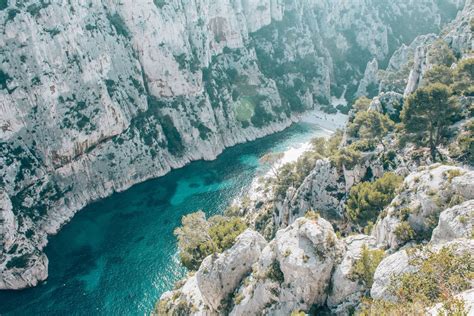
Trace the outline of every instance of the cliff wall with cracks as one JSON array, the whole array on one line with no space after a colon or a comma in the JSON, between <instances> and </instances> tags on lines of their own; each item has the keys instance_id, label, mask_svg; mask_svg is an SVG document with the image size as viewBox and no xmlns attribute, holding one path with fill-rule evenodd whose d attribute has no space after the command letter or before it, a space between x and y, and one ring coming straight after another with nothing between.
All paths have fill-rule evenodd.
<instances>
[{"instance_id":1,"label":"cliff wall with cracks","mask_svg":"<svg viewBox=\"0 0 474 316\"><path fill-rule=\"evenodd\" d=\"M11 0L0 4L0 182L2 216L8 219L0 222L2 235L8 235L8 242L3 243L0 258L0 288L20 288L34 285L47 276L47 259L41 251L46 244L48 234L53 234L86 204L149 178L160 176L193 160L215 158L224 148L281 130L297 119L299 114L314 107L328 104L331 94L339 96L342 85L347 85L349 98L357 91L357 80L362 77L366 63L374 58L383 64L399 44L410 42L416 35L438 31L443 23L451 19L464 1L438 3L433 0L392 2L375 0L341 1L318 0L292 1L277 0L173 1L145 0L137 1L85 0L70 2L41 0L19 1Z\"/></svg>"}]
</instances>

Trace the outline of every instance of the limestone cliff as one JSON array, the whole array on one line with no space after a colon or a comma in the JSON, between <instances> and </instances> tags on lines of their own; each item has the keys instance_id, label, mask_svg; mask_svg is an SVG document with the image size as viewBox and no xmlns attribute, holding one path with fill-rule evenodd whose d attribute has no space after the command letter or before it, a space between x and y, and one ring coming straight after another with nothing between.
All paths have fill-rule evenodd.
<instances>
[{"instance_id":1,"label":"limestone cliff","mask_svg":"<svg viewBox=\"0 0 474 316\"><path fill-rule=\"evenodd\" d=\"M24 275L33 267L39 280L46 276L47 262L40 250L47 244L47 235L56 233L76 212L90 202L150 178L160 176L195 159L213 159L226 147L260 137L289 126L303 111L328 103L331 95L340 95L343 84L349 88L347 96L352 97L357 89L357 81L363 74L366 63L374 58L383 64L395 49L420 34L438 31L444 23L452 19L464 1L446 1L441 4L433 0L398 2L373 0L343 1L315 0L295 1L273 0L245 1L241 0L151 1L88 1L8 0L0 3L0 128L0 189L2 193L2 210L9 218L1 224L13 246L3 247L0 259L1 288L20 288L37 284Z\"/></svg>"},{"instance_id":2,"label":"limestone cliff","mask_svg":"<svg viewBox=\"0 0 474 316\"><path fill-rule=\"evenodd\" d=\"M244 259L245 266L252 265L252 271L231 273L234 262L225 258L235 258L242 246L237 244L225 252L207 258L196 274L226 272L221 283L238 285L224 291L206 291L196 276L189 277L183 286L163 295L155 310L157 314L226 315L285 315L295 312L313 313L319 309L339 315L350 315L366 306L364 298L370 298L374 304L384 302L381 311L386 312L392 303L400 302L401 298L394 282L401 282L398 277L404 276L409 281L424 277L417 274L432 257L445 255L442 260L435 259L434 265L452 259L466 261L467 273L472 273L473 252L474 186L472 164L451 154L449 142L456 142L464 127L473 123L472 110L473 96L454 94L453 98L459 99L462 114L451 124L445 143L438 145L443 153L443 164L434 162L427 149L403 139L404 134L398 131L387 132L382 143L371 146L347 130L336 138L337 144L315 142L313 155L303 156L300 164L290 165L274 178L285 177L285 181L266 182L268 189L257 187L263 192L236 206L231 215L240 214L269 241ZM349 116L349 122L354 122L355 112L379 112L400 122L400 113L404 100L403 93L411 93L421 85L424 72L440 62L433 61L434 47L440 42L454 52L458 61L469 58L472 48L473 1L469 1L457 17L440 35L430 34L417 37L413 42L403 46L394 53L383 71L376 69L382 64L376 55L369 61L358 89L360 95L368 94L370 85L379 85L366 106L353 110ZM378 209L372 223L367 222L361 235L362 227L351 219L347 201L353 187L362 182L368 183L388 172L400 177L400 183L387 203ZM453 299L460 299L466 314L474 313L472 278L466 274L465 283L451 293ZM415 306L417 313L433 315L447 308L436 298L427 302L428 306ZM371 274L368 279L357 277L356 261L364 265L364 273ZM346 153L355 143L359 148L352 157ZM443 277L436 275L429 283L444 282ZM370 256L371 250L381 257L376 262ZM465 81L472 86L473 76ZM337 154L329 154L331 145ZM364 192L359 197L364 202Z\"/></svg>"}]
</instances>

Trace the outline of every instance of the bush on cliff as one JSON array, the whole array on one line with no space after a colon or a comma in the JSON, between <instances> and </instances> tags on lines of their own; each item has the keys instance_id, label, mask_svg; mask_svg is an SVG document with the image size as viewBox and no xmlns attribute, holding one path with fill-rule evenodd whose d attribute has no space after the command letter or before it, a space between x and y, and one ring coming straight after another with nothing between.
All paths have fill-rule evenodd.
<instances>
[{"instance_id":1,"label":"bush on cliff","mask_svg":"<svg viewBox=\"0 0 474 316\"><path fill-rule=\"evenodd\" d=\"M233 245L238 235L246 229L246 225L240 218L236 217L215 216L206 221L205 214L201 211L199 211L182 217L182 226L176 229L174 233L178 239L179 254L181 262L186 268L193 271L198 269L203 260L209 255L218 252L222 252Z\"/></svg>"},{"instance_id":2,"label":"bush on cliff","mask_svg":"<svg viewBox=\"0 0 474 316\"><path fill-rule=\"evenodd\" d=\"M385 173L384 176L373 182L363 182L356 185L351 188L348 200L346 205L347 215L352 222L362 226L367 225L368 221L374 221L378 215L391 201L395 197L395 192L402 182L403 178L392 173Z\"/></svg>"},{"instance_id":3,"label":"bush on cliff","mask_svg":"<svg viewBox=\"0 0 474 316\"><path fill-rule=\"evenodd\" d=\"M391 302L383 300L366 300L363 304L361 309L357 315L426 315L425 311L438 303L442 304L438 315L468 315L465 311L463 301L455 298L456 294L461 292L470 288L470 282L474 274L474 257L471 253L457 254L455 246L442 248L438 253L426 248L419 252L410 255L410 264L416 267L416 272L407 272L393 278L390 284L390 289L392 293L396 298L396 302Z\"/></svg>"}]
</instances>

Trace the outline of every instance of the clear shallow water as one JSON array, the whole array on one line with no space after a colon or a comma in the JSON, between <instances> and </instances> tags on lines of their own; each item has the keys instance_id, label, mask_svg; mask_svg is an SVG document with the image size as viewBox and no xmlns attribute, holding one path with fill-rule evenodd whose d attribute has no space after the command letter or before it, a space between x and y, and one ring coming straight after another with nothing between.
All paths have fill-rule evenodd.
<instances>
[{"instance_id":1,"label":"clear shallow water","mask_svg":"<svg viewBox=\"0 0 474 316\"><path fill-rule=\"evenodd\" d=\"M185 275L185 271L179 264L173 230L178 226L183 215L201 209L210 215L222 212L230 202L246 188L261 170L258 158L271 151L282 151L307 141L313 137L327 134L316 126L305 123L298 123L284 131L247 144L238 145L225 151L214 162L197 161L160 178L136 185L124 192L118 193L90 205L81 211L57 235L52 237L45 251L50 260L48 281L35 288L19 291L0 292L0 315L144 315L150 311L161 294L173 287L173 283Z\"/></svg>"}]
</instances>

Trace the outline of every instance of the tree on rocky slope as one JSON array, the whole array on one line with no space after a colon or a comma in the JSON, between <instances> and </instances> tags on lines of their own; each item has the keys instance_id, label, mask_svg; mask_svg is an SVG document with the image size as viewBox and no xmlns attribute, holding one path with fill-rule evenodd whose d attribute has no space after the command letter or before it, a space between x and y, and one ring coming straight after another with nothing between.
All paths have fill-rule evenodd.
<instances>
[{"instance_id":1,"label":"tree on rocky slope","mask_svg":"<svg viewBox=\"0 0 474 316\"><path fill-rule=\"evenodd\" d=\"M385 151L386 147L383 141L384 137L393 129L394 123L387 116L380 113L376 111L365 111L357 113L354 120L348 127L348 132L350 136L364 139L370 142L374 142L382 145Z\"/></svg>"},{"instance_id":2,"label":"tree on rocky slope","mask_svg":"<svg viewBox=\"0 0 474 316\"><path fill-rule=\"evenodd\" d=\"M430 148L431 156L434 162L437 156L443 158L439 152L438 147L448 136L449 127L460 111L457 103L455 99L451 98L451 92L450 88L442 84L437 83L417 89L413 94L408 97L404 105L401 115L404 131L417 145L425 146Z\"/></svg>"},{"instance_id":3,"label":"tree on rocky slope","mask_svg":"<svg viewBox=\"0 0 474 316\"><path fill-rule=\"evenodd\" d=\"M206 220L205 214L201 211L199 211L182 217L182 226L176 229L174 233L178 239L178 244L181 263L187 268L194 271L198 269L204 259L210 254L222 252L233 245L237 236L246 229L246 225L240 217L230 217L217 215Z\"/></svg>"},{"instance_id":4,"label":"tree on rocky slope","mask_svg":"<svg viewBox=\"0 0 474 316\"><path fill-rule=\"evenodd\" d=\"M392 173L386 173L383 177L373 182L363 182L352 187L350 191L346 206L347 214L348 218L354 223L364 226L370 221L375 221L379 213L391 202L395 195L395 192L402 182L402 178Z\"/></svg>"}]
</instances>

